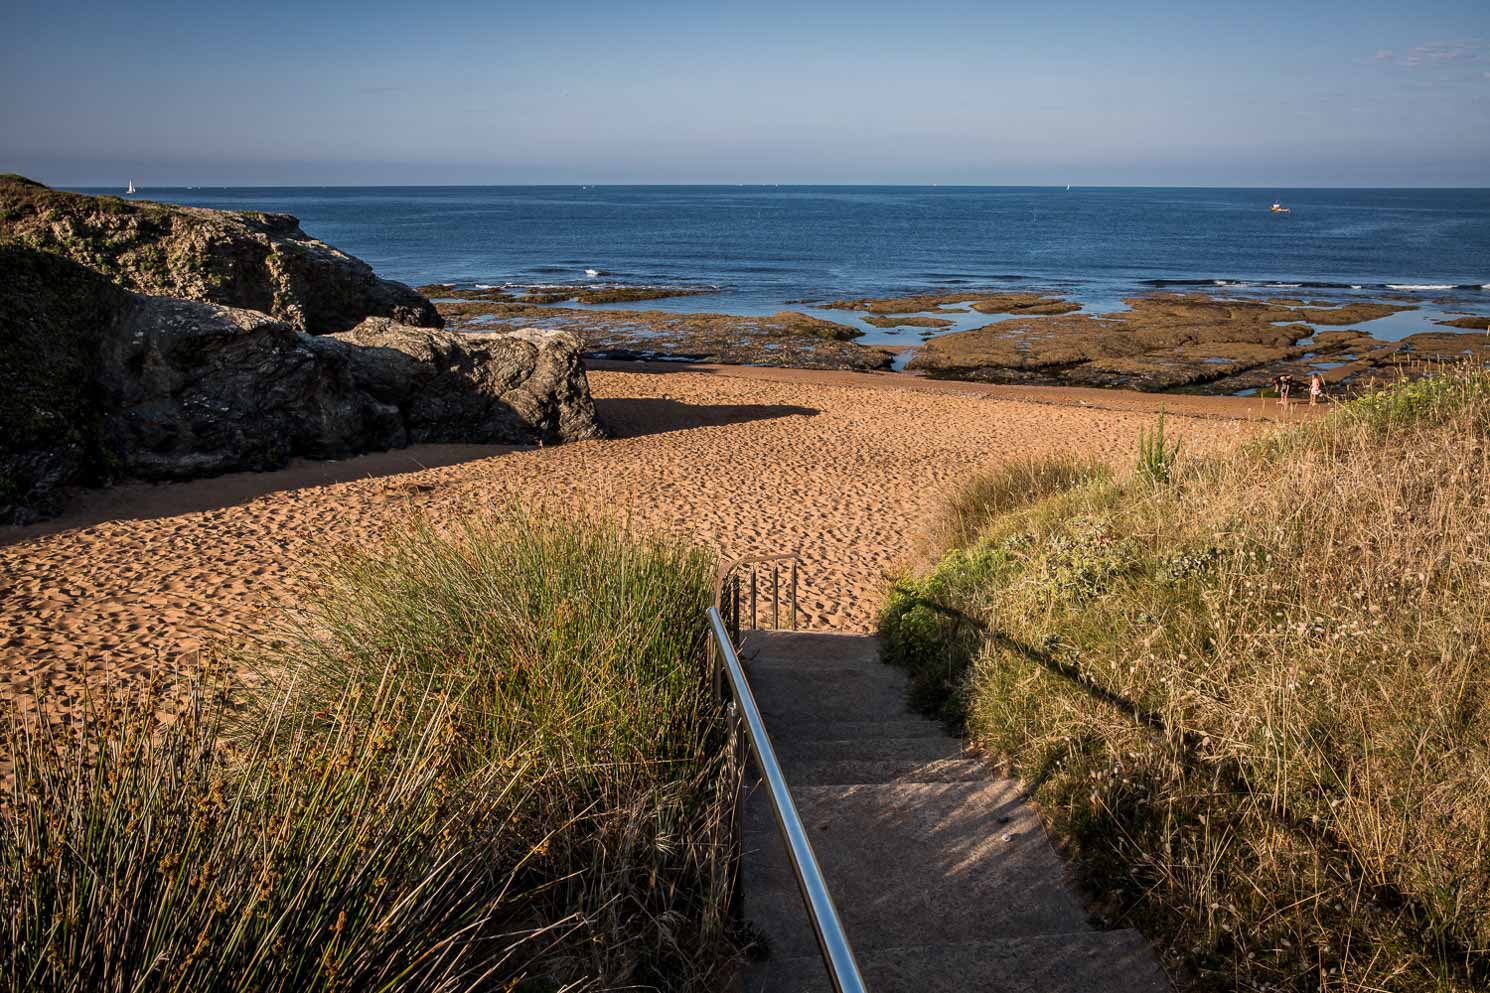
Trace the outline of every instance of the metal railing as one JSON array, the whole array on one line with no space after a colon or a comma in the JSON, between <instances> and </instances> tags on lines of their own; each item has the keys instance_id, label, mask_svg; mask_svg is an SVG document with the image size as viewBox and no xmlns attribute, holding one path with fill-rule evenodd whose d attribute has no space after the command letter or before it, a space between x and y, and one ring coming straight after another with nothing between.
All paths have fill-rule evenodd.
<instances>
[{"instance_id":1,"label":"metal railing","mask_svg":"<svg viewBox=\"0 0 1490 993\"><path fill-rule=\"evenodd\" d=\"M773 555L752 555L736 559L719 572L716 582L715 600L732 636L738 639L741 629L758 629L764 627L760 601L764 598L768 609L771 629L782 629L781 617L782 607L786 605L788 616L787 629L796 630L798 621L798 572L800 560L796 552Z\"/></svg>"},{"instance_id":2,"label":"metal railing","mask_svg":"<svg viewBox=\"0 0 1490 993\"><path fill-rule=\"evenodd\" d=\"M754 755L782 837L831 981L836 993L868 993L808 835L798 812L734 644L734 638L717 606L707 610L718 663L714 680L726 679L731 695L731 708ZM792 572L795 593L795 566Z\"/></svg>"}]
</instances>

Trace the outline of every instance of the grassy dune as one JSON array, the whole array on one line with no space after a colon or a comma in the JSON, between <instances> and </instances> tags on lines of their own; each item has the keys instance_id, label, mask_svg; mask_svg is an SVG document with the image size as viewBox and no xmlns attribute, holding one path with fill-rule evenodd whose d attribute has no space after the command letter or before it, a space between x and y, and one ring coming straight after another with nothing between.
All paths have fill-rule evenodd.
<instances>
[{"instance_id":1,"label":"grassy dune","mask_svg":"<svg viewBox=\"0 0 1490 993\"><path fill-rule=\"evenodd\" d=\"M258 667L248 686L203 672L188 680L187 705L162 726L157 714L167 698L93 701L86 721L68 733L17 717L3 746L16 774L0 809L0 896L9 912L0 930L0 987L18 990L585 990L611 987L715 990L730 965L727 817L738 780L703 676L704 626L714 562L688 546L637 539L605 523L511 515L442 533L418 524L380 548L336 551L281 635L225 668Z\"/></svg>"},{"instance_id":2,"label":"grassy dune","mask_svg":"<svg viewBox=\"0 0 1490 993\"><path fill-rule=\"evenodd\" d=\"M1214 459L1189 461L1161 438L1147 437L1140 469L1121 479L1076 459L1020 465L967 485L929 538L926 566L898 580L882 619L888 660L910 669L918 703L966 725L970 737L1020 772L1069 846L1104 918L1149 933L1184 986L1208 990L1472 990L1490 984L1490 414L1490 376L1463 371L1360 399L1330 417Z\"/></svg>"}]
</instances>

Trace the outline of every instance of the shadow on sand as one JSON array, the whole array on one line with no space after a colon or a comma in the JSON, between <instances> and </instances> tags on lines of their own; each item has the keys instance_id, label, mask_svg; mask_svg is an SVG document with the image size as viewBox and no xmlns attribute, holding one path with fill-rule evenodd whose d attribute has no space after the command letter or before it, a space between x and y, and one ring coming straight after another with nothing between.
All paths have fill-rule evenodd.
<instances>
[{"instance_id":1,"label":"shadow on sand","mask_svg":"<svg viewBox=\"0 0 1490 993\"><path fill-rule=\"evenodd\" d=\"M617 398L596 400L597 414L613 438L631 438L693 428L721 426L794 416L813 416L820 413L819 409L786 404L692 404L665 398Z\"/></svg>"},{"instance_id":2,"label":"shadow on sand","mask_svg":"<svg viewBox=\"0 0 1490 993\"><path fill-rule=\"evenodd\" d=\"M426 444L386 452L372 453L334 461L295 459L284 469L262 472L237 472L192 481L155 483L132 481L101 489L73 489L64 513L55 518L20 527L0 527L0 547L68 530L84 528L110 521L147 520L214 511L244 504L273 493L404 474L491 458L522 450L526 446L459 444ZM613 438L623 439L681 430L820 413L816 409L789 405L698 405L662 398L597 399L597 413Z\"/></svg>"},{"instance_id":3,"label":"shadow on sand","mask_svg":"<svg viewBox=\"0 0 1490 993\"><path fill-rule=\"evenodd\" d=\"M0 547L71 529L84 528L108 521L147 520L213 511L247 503L272 493L397 475L503 455L522 448L509 445L427 444L329 461L295 459L284 469L261 472L247 471L188 481L155 483L132 481L101 489L79 488L71 490L66 508L60 516L25 526L0 528Z\"/></svg>"}]
</instances>

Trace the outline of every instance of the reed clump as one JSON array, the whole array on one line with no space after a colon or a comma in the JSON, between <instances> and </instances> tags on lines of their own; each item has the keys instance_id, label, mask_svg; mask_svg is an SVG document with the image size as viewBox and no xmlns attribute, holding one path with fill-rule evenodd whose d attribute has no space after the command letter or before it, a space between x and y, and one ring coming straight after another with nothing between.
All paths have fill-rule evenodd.
<instances>
[{"instance_id":1,"label":"reed clump","mask_svg":"<svg viewBox=\"0 0 1490 993\"><path fill-rule=\"evenodd\" d=\"M1100 912L1114 926L1138 926L1154 939L1183 986L1205 990L1473 990L1490 984L1490 503L1490 374L1465 368L1371 394L1323 419L1211 459L1166 460L1166 483L1094 473L1071 479L1068 465L1020 467L1002 478L1053 480L1055 490L990 481L965 489L958 517L983 523L926 568L898 579L881 621L887 659L910 669L920 702L965 725L970 738L1009 762L1030 784L1056 831L1066 839ZM992 495L989 514L965 505L980 485Z\"/></svg>"},{"instance_id":2,"label":"reed clump","mask_svg":"<svg viewBox=\"0 0 1490 993\"><path fill-rule=\"evenodd\" d=\"M201 672L187 679L186 704L162 723L163 692L136 699L96 698L72 730L16 717L4 742L15 775L0 811L0 886L6 908L0 987L19 990L585 990L621 987L716 989L733 966L728 821L740 779L703 671L706 606L714 562L692 547L632 535L603 521L509 513L442 529L418 522L379 547L337 549L278 634L233 658L223 672L254 668L253 680Z\"/></svg>"}]
</instances>

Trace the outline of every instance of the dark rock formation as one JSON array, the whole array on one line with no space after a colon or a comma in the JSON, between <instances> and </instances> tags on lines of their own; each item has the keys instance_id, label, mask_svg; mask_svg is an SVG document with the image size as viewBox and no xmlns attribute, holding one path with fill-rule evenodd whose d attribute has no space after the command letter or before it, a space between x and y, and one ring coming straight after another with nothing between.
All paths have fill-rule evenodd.
<instances>
[{"instance_id":1,"label":"dark rock formation","mask_svg":"<svg viewBox=\"0 0 1490 993\"><path fill-rule=\"evenodd\" d=\"M112 329L130 295L96 274L65 259L0 243L0 522L21 522L57 511L57 488L69 482L105 482L117 472L116 462L101 446L102 413L93 376L101 337Z\"/></svg>"},{"instance_id":2,"label":"dark rock formation","mask_svg":"<svg viewBox=\"0 0 1490 993\"><path fill-rule=\"evenodd\" d=\"M368 408L343 358L325 356L312 346L314 339L262 313L197 302L142 296L133 298L101 345L95 379L100 386L105 449L115 453L122 476L156 480L192 478L242 470L265 470L281 467L293 456L333 458L400 445L396 418Z\"/></svg>"},{"instance_id":3,"label":"dark rock formation","mask_svg":"<svg viewBox=\"0 0 1490 993\"><path fill-rule=\"evenodd\" d=\"M138 295L120 289L95 272L56 256L0 241L0 523L20 523L57 509L58 488L71 483L99 483L118 478L177 479L281 467L292 457L332 458L426 441L533 443L576 440L600 435L576 341L563 333L535 332L471 337L373 319L344 334L316 338L261 313L200 302Z\"/></svg>"},{"instance_id":4,"label":"dark rock formation","mask_svg":"<svg viewBox=\"0 0 1490 993\"><path fill-rule=\"evenodd\" d=\"M524 329L502 334L464 334L402 325L376 317L347 332L312 341L314 349L342 352L354 381L374 402L398 410L408 443L442 442L515 443L575 441L597 437L601 434L581 361L579 341L565 332Z\"/></svg>"},{"instance_id":5,"label":"dark rock formation","mask_svg":"<svg viewBox=\"0 0 1490 993\"><path fill-rule=\"evenodd\" d=\"M412 325L439 327L443 322L431 303L406 285L378 278L366 263L304 234L294 216L256 212L219 211L57 191L16 176L0 176L0 237L72 259L139 293L208 302L266 313L313 335L348 330L370 316L385 316Z\"/></svg>"}]
</instances>

